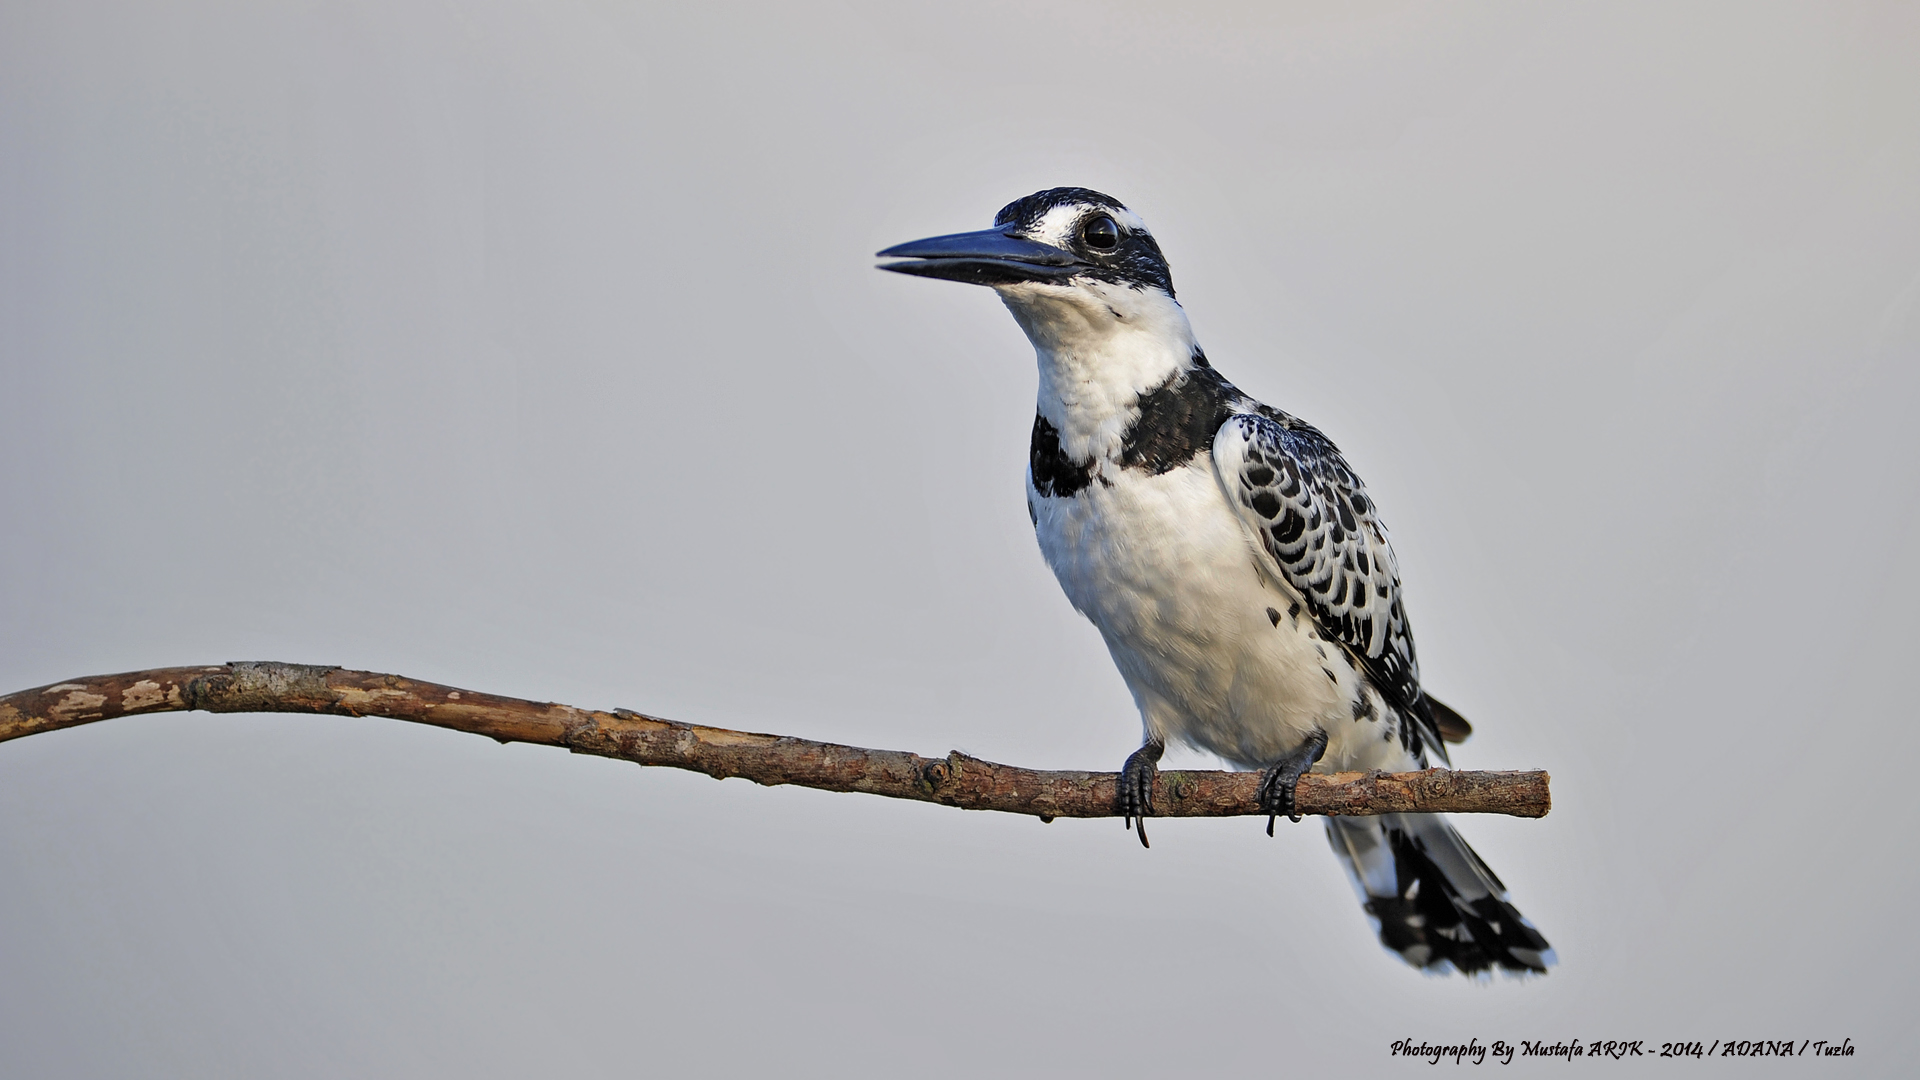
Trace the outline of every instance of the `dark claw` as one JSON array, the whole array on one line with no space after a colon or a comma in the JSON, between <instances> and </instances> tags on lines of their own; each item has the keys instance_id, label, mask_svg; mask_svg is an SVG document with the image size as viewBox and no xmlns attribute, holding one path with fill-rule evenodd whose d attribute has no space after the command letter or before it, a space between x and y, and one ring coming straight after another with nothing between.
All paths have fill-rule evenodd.
<instances>
[{"instance_id":1,"label":"dark claw","mask_svg":"<svg viewBox=\"0 0 1920 1080\"><path fill-rule=\"evenodd\" d=\"M1267 835L1273 837L1275 820L1281 815L1296 823L1302 819L1297 811L1295 797L1299 778L1319 760L1326 749L1327 737L1324 732L1316 731L1303 746L1274 765L1266 772L1258 792L1258 806L1268 814Z\"/></svg>"},{"instance_id":2,"label":"dark claw","mask_svg":"<svg viewBox=\"0 0 1920 1080\"><path fill-rule=\"evenodd\" d=\"M1120 774L1117 787L1117 808L1124 818L1126 827L1135 829L1143 847L1150 847L1144 826L1144 817L1152 812L1153 785L1157 775L1157 762L1164 751L1164 743L1149 741L1129 756Z\"/></svg>"}]
</instances>

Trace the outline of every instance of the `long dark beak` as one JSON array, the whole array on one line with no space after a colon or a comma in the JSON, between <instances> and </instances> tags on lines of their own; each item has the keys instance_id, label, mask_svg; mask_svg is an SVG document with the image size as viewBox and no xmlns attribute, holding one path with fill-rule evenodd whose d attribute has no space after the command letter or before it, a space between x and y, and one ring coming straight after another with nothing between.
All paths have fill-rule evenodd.
<instances>
[{"instance_id":1,"label":"long dark beak","mask_svg":"<svg viewBox=\"0 0 1920 1080\"><path fill-rule=\"evenodd\" d=\"M998 228L983 231L934 237L901 244L878 252L876 257L914 260L882 264L877 268L913 275L991 286L1031 282L1064 282L1087 265L1070 253Z\"/></svg>"}]
</instances>

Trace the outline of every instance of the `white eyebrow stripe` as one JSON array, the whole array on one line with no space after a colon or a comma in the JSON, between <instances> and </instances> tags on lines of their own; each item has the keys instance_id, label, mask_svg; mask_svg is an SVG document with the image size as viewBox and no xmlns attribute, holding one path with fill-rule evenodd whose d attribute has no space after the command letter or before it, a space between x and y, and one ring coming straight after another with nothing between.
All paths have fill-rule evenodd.
<instances>
[{"instance_id":1,"label":"white eyebrow stripe","mask_svg":"<svg viewBox=\"0 0 1920 1080\"><path fill-rule=\"evenodd\" d=\"M1026 232L1029 237L1058 246L1065 246L1077 224L1091 211L1109 212L1128 232L1152 236L1151 232L1137 214L1123 207L1110 207L1089 203L1071 203L1052 207Z\"/></svg>"}]
</instances>

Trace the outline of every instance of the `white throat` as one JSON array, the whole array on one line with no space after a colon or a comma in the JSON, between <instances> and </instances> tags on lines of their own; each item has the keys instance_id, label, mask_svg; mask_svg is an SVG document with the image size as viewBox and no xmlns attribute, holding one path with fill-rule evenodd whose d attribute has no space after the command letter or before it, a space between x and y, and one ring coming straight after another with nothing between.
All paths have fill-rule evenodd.
<instances>
[{"instance_id":1,"label":"white throat","mask_svg":"<svg viewBox=\"0 0 1920 1080\"><path fill-rule=\"evenodd\" d=\"M1036 349L1039 373L1037 412L1059 431L1061 450L1072 460L1117 458L1123 434L1138 415L1137 398L1190 366L1197 346L1186 314L1175 299L1157 287L1142 289L1079 278L1069 286L1021 284L995 288Z\"/></svg>"}]
</instances>

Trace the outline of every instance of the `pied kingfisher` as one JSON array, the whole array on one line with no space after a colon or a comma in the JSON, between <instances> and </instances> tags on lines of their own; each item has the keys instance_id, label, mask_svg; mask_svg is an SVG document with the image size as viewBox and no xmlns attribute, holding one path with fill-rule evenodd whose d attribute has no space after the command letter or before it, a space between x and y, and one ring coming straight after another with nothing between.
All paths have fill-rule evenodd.
<instances>
[{"instance_id":1,"label":"pied kingfisher","mask_svg":"<svg viewBox=\"0 0 1920 1080\"><path fill-rule=\"evenodd\" d=\"M1072 605L1099 629L1141 713L1145 739L1123 766L1118 807L1143 844L1158 760L1168 739L1179 739L1246 769L1262 769L1261 809L1294 819L1296 782L1306 770L1414 770L1449 761L1441 738L1462 742L1471 728L1457 713L1423 692L1393 551L1375 505L1334 444L1314 426L1244 395L1211 367L1174 295L1168 263L1143 221L1114 198L1084 188L1054 188L1015 201L999 211L992 229L919 240L882 250L883 270L990 286L996 291L1036 349L1039 381L1026 499L1041 550ZM1544 937L1509 903L1503 884L1444 819L1435 815L1328 817L1327 833L1384 945L1413 966L1439 972L1544 972L1554 957Z\"/></svg>"}]
</instances>

